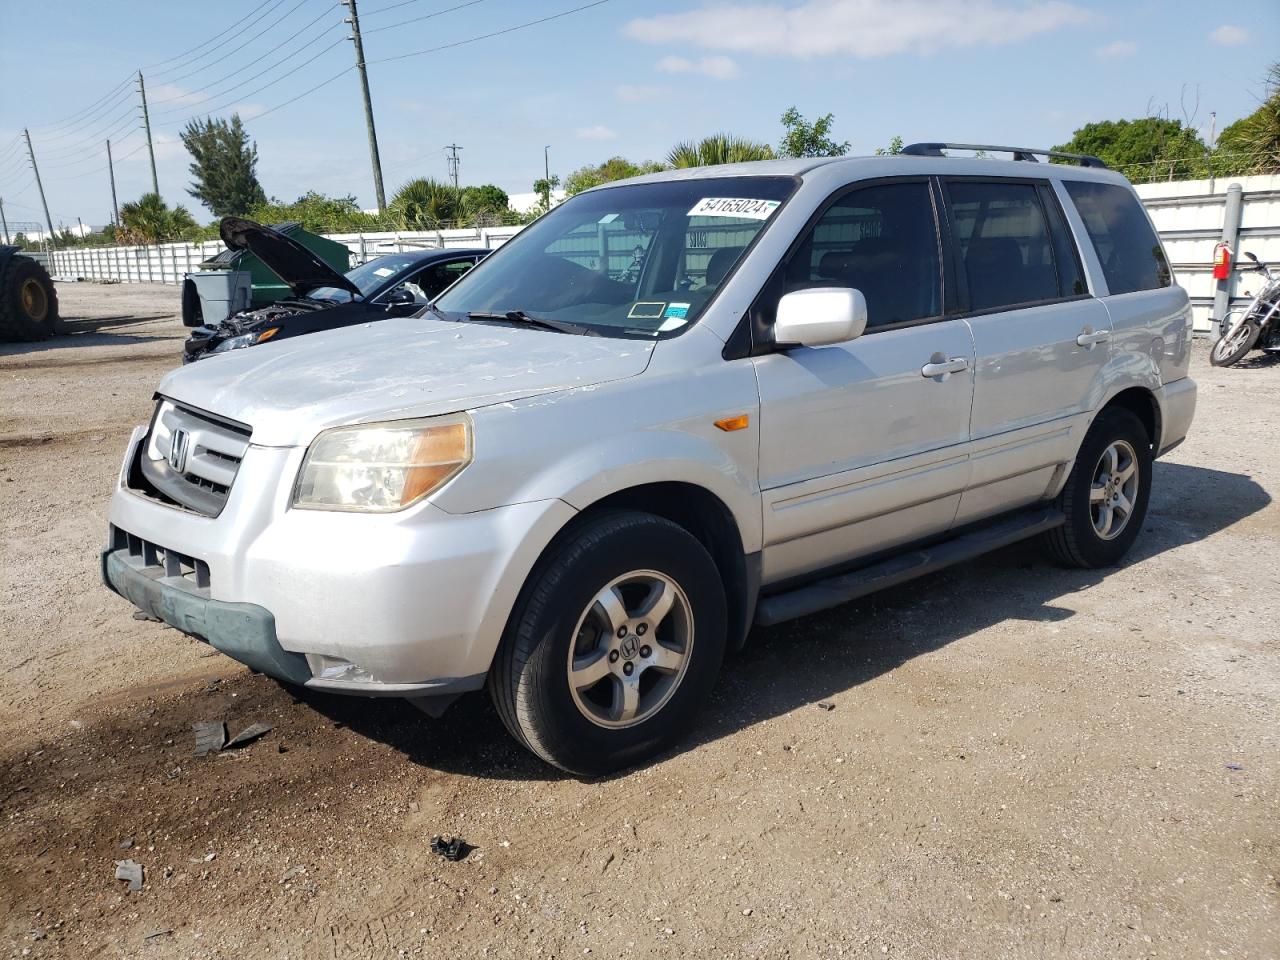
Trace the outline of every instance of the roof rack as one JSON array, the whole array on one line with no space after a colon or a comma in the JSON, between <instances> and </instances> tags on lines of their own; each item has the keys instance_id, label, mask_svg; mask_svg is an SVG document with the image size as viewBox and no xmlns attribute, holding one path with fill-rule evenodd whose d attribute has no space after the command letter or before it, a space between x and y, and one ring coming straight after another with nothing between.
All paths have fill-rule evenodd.
<instances>
[{"instance_id":1,"label":"roof rack","mask_svg":"<svg viewBox=\"0 0 1280 960\"><path fill-rule=\"evenodd\" d=\"M919 142L905 146L900 153L905 155L935 157L946 156L942 151L948 149L963 150L1008 152L1012 154L1012 160L1019 161L1038 162L1037 155L1074 161L1083 166L1107 169L1106 163L1096 156L1064 152L1053 150L993 145L935 142Z\"/></svg>"}]
</instances>

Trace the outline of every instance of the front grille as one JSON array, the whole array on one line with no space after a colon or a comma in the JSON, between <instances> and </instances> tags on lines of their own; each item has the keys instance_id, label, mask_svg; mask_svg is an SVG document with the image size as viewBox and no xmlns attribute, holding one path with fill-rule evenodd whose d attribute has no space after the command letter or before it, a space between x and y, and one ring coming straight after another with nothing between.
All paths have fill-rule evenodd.
<instances>
[{"instance_id":1,"label":"front grille","mask_svg":"<svg viewBox=\"0 0 1280 960\"><path fill-rule=\"evenodd\" d=\"M208 564L202 560L149 541L116 527L112 526L110 530L110 541L112 550L126 551L129 565L145 573L153 579L163 579L170 584L199 596L209 597L210 573Z\"/></svg>"},{"instance_id":2,"label":"front grille","mask_svg":"<svg viewBox=\"0 0 1280 960\"><path fill-rule=\"evenodd\" d=\"M131 472L134 487L142 492L205 516L215 517L221 512L250 441L249 427L161 399L146 438L139 448L137 470Z\"/></svg>"}]
</instances>

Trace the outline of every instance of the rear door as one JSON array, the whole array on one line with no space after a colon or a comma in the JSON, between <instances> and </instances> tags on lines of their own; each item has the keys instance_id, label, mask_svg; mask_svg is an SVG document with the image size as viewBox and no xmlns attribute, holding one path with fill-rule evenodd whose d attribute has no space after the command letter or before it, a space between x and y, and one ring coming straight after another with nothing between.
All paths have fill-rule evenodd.
<instances>
[{"instance_id":1,"label":"rear door","mask_svg":"<svg viewBox=\"0 0 1280 960\"><path fill-rule=\"evenodd\" d=\"M1110 356L1111 319L1102 303L1090 295L1079 256L1056 197L1046 180L945 178L947 217L960 301L975 343L976 369L970 440L971 476L956 519L960 525L1044 498L1058 470L1071 461L1096 399L1094 392Z\"/></svg>"},{"instance_id":2,"label":"rear door","mask_svg":"<svg viewBox=\"0 0 1280 960\"><path fill-rule=\"evenodd\" d=\"M863 292L868 306L868 331L850 343L766 353L754 358L761 399L760 477L764 502L764 579L771 584L946 530L952 524L967 477L965 450L973 388L973 344L966 322L946 314L935 186L923 177L858 186L834 197L768 283L752 311L769 324L781 294L814 286L855 287ZM926 377L925 367L935 362L951 370Z\"/></svg>"}]
</instances>

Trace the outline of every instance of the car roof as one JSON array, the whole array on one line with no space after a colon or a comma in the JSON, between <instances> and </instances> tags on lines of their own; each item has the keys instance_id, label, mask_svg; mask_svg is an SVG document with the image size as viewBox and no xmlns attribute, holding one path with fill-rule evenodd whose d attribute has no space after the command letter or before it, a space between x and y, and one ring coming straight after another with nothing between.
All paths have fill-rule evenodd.
<instances>
[{"instance_id":1,"label":"car roof","mask_svg":"<svg viewBox=\"0 0 1280 960\"><path fill-rule=\"evenodd\" d=\"M761 176L807 177L818 173L848 180L884 176L932 174L937 175L1048 178L1128 183L1122 175L1111 169L1036 161L957 156L932 157L898 154L869 156L779 159L673 169L600 185L591 189L600 190L623 184L686 181L715 178Z\"/></svg>"},{"instance_id":2,"label":"car roof","mask_svg":"<svg viewBox=\"0 0 1280 960\"><path fill-rule=\"evenodd\" d=\"M367 262L385 257L409 257L416 261L426 261L473 255L484 255L492 252L487 248L463 248L445 247L398 251L390 251L378 254Z\"/></svg>"}]
</instances>

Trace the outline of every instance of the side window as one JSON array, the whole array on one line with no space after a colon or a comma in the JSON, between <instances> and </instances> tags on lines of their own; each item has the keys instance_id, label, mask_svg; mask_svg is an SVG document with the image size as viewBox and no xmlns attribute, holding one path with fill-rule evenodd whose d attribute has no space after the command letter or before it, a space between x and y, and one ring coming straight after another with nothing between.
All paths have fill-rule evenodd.
<instances>
[{"instance_id":1,"label":"side window","mask_svg":"<svg viewBox=\"0 0 1280 960\"><path fill-rule=\"evenodd\" d=\"M1070 289L1060 290L1058 270L1044 210L1036 185L1023 183L978 181L949 181L947 186L950 202L952 231L961 268L967 281L969 310L987 310L1056 299L1075 294Z\"/></svg>"},{"instance_id":2,"label":"side window","mask_svg":"<svg viewBox=\"0 0 1280 960\"><path fill-rule=\"evenodd\" d=\"M1158 239L1137 198L1128 188L1118 185L1067 180L1064 185L1082 219L1099 258L1110 295L1171 286L1171 270Z\"/></svg>"},{"instance_id":3,"label":"side window","mask_svg":"<svg viewBox=\"0 0 1280 960\"><path fill-rule=\"evenodd\" d=\"M838 199L813 227L787 265L784 292L818 286L854 287L863 293L867 303L869 328L941 315L941 270L936 222L928 184L921 182L883 184L857 189Z\"/></svg>"},{"instance_id":4,"label":"side window","mask_svg":"<svg viewBox=\"0 0 1280 960\"><path fill-rule=\"evenodd\" d=\"M427 300L434 299L456 280L475 265L471 259L432 265L417 275L411 283L415 285L423 298ZM417 291L414 299L418 299Z\"/></svg>"},{"instance_id":5,"label":"side window","mask_svg":"<svg viewBox=\"0 0 1280 960\"><path fill-rule=\"evenodd\" d=\"M1056 196L1047 184L1040 186L1040 197L1048 219L1058 273L1060 295L1065 298L1086 295L1088 291L1079 253Z\"/></svg>"}]
</instances>

